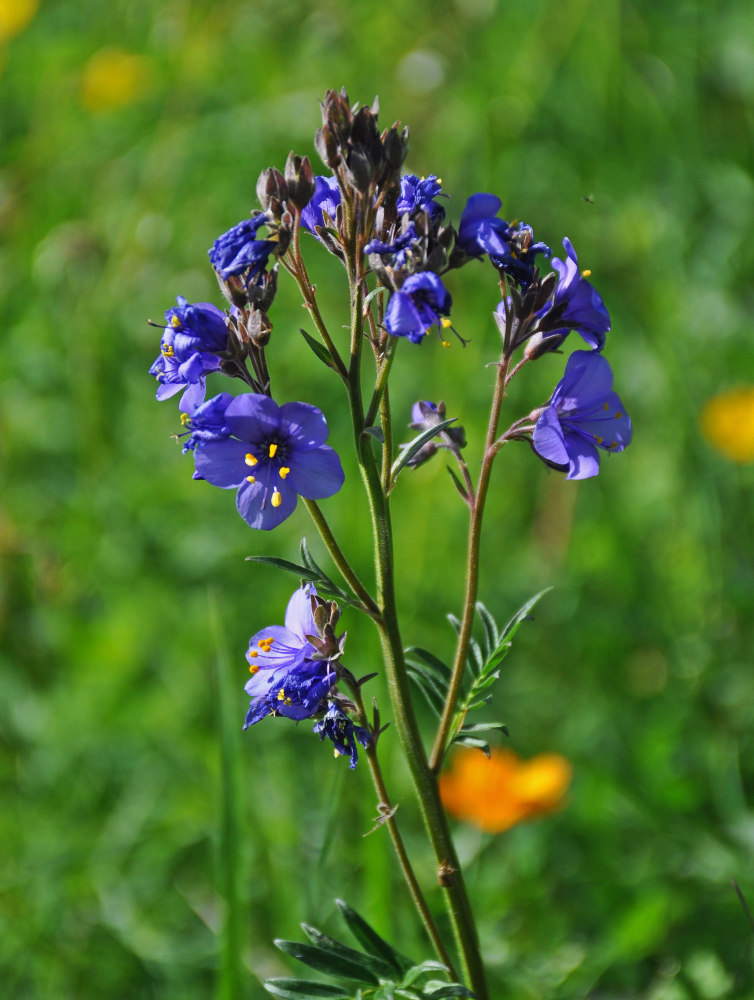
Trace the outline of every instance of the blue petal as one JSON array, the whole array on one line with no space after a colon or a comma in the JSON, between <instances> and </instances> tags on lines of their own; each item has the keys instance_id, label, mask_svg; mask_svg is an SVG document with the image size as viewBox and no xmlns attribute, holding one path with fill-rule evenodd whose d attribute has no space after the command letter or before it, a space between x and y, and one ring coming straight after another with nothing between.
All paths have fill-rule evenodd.
<instances>
[{"instance_id":1,"label":"blue petal","mask_svg":"<svg viewBox=\"0 0 754 1000\"><path fill-rule=\"evenodd\" d=\"M313 618L310 597L317 594L316 588L312 585L308 584L296 590L288 602L285 615L285 627L291 633L299 637L302 644L306 642L305 635L316 635L316 629Z\"/></svg>"},{"instance_id":2,"label":"blue petal","mask_svg":"<svg viewBox=\"0 0 754 1000\"><path fill-rule=\"evenodd\" d=\"M318 447L326 441L328 434L328 427L323 413L315 406L301 402L290 402L282 405L279 409L280 424L283 435L287 436L296 448L305 448L310 449Z\"/></svg>"},{"instance_id":3,"label":"blue petal","mask_svg":"<svg viewBox=\"0 0 754 1000\"><path fill-rule=\"evenodd\" d=\"M613 384L613 375L610 365L602 355L593 351L575 351L568 359L563 378L553 394L552 401L560 412L571 410L583 409L610 392Z\"/></svg>"},{"instance_id":4,"label":"blue petal","mask_svg":"<svg viewBox=\"0 0 754 1000\"><path fill-rule=\"evenodd\" d=\"M248 446L243 442L227 439L218 441L198 441L194 453L196 472L198 476L221 488L237 488L244 482L249 469L245 462L245 456L248 452Z\"/></svg>"},{"instance_id":5,"label":"blue petal","mask_svg":"<svg viewBox=\"0 0 754 1000\"><path fill-rule=\"evenodd\" d=\"M280 496L280 503L277 507L272 504L272 491L262 482L258 481L252 484L244 481L238 492L236 500L237 510L250 527L265 530L270 530L280 524L292 513L296 506L297 498L296 492L281 480L278 489Z\"/></svg>"},{"instance_id":6,"label":"blue petal","mask_svg":"<svg viewBox=\"0 0 754 1000\"><path fill-rule=\"evenodd\" d=\"M244 393L234 398L226 409L226 422L235 436L246 442L259 443L276 435L280 428L279 407L269 396L252 393Z\"/></svg>"},{"instance_id":7,"label":"blue petal","mask_svg":"<svg viewBox=\"0 0 754 1000\"><path fill-rule=\"evenodd\" d=\"M302 657L302 647L305 642L303 635L299 636L295 630L289 628L286 621L286 627L280 626L270 626L258 632L250 639L247 655L247 659L251 665L256 666L261 671L289 667L297 663ZM271 644L264 641L269 639L273 640Z\"/></svg>"},{"instance_id":8,"label":"blue petal","mask_svg":"<svg viewBox=\"0 0 754 1000\"><path fill-rule=\"evenodd\" d=\"M537 420L533 434L533 442L536 453L547 462L564 469L569 465L570 458L567 450L563 432L555 407L549 405Z\"/></svg>"},{"instance_id":9,"label":"blue petal","mask_svg":"<svg viewBox=\"0 0 754 1000\"><path fill-rule=\"evenodd\" d=\"M599 472L599 453L594 445L577 433L566 430L565 435L566 445L570 460L569 469L566 479L575 480L593 477Z\"/></svg>"},{"instance_id":10,"label":"blue petal","mask_svg":"<svg viewBox=\"0 0 754 1000\"><path fill-rule=\"evenodd\" d=\"M344 480L344 474L340 460L336 452L330 446L324 445L312 451L297 451L291 459L291 470L285 482L298 494L309 499L318 499L331 496L341 488Z\"/></svg>"}]
</instances>

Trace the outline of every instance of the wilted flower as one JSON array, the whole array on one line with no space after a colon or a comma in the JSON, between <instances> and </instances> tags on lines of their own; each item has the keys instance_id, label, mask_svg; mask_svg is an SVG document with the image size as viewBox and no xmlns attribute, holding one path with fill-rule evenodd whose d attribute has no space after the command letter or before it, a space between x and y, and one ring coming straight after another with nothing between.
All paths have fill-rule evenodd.
<instances>
[{"instance_id":1,"label":"wilted flower","mask_svg":"<svg viewBox=\"0 0 754 1000\"><path fill-rule=\"evenodd\" d=\"M349 769L354 769L358 760L357 743L366 749L370 742L371 737L368 730L355 724L342 710L336 701L330 701L328 709L323 719L314 725L313 732L319 735L322 740L329 739L333 744L337 755L350 757Z\"/></svg>"},{"instance_id":2,"label":"wilted flower","mask_svg":"<svg viewBox=\"0 0 754 1000\"><path fill-rule=\"evenodd\" d=\"M566 479L583 479L596 475L599 470L598 448L613 452L621 452L632 440L632 426L618 395L612 391L613 377L609 362L600 354L593 351L576 351L569 357L563 378L558 384L548 405L539 413L533 434L533 446L536 453L550 466L568 473Z\"/></svg>"},{"instance_id":3,"label":"wilted flower","mask_svg":"<svg viewBox=\"0 0 754 1000\"><path fill-rule=\"evenodd\" d=\"M206 389L205 374L221 369L218 354L226 349L228 338L228 329L225 315L216 307L209 303L190 304L180 295L177 299L177 306L166 311L165 316L167 323L161 339L161 354L148 370L159 382L156 399L161 400L171 397L182 389L186 389L181 401L181 408L189 412L203 401Z\"/></svg>"},{"instance_id":4,"label":"wilted flower","mask_svg":"<svg viewBox=\"0 0 754 1000\"><path fill-rule=\"evenodd\" d=\"M389 333L394 336L404 336L414 343L420 343L424 336L434 324L441 328L447 325L441 317L449 314L452 302L451 296L445 288L440 278L434 272L426 271L409 276L400 289L391 296L386 310L384 324Z\"/></svg>"},{"instance_id":5,"label":"wilted flower","mask_svg":"<svg viewBox=\"0 0 754 1000\"><path fill-rule=\"evenodd\" d=\"M557 754L541 754L525 762L508 749L492 748L489 759L478 749L463 748L453 756L451 769L440 776L439 785L441 799L446 810L457 818L473 824L490 833L498 833L508 829L518 823L557 811L564 805L564 798L572 777L572 766L568 760Z\"/></svg>"},{"instance_id":6,"label":"wilted flower","mask_svg":"<svg viewBox=\"0 0 754 1000\"><path fill-rule=\"evenodd\" d=\"M407 464L411 467L417 467L427 461L441 448L449 448L457 453L459 449L464 448L466 444L465 432L463 427L457 425L452 427L448 426L436 436L425 443ZM444 402L436 404L430 401L417 401L412 408L410 428L421 432L437 426L446 419L446 410Z\"/></svg>"},{"instance_id":7,"label":"wilted flower","mask_svg":"<svg viewBox=\"0 0 754 1000\"><path fill-rule=\"evenodd\" d=\"M277 526L294 511L298 494L311 500L330 496L340 489L345 476L335 450L324 443L328 435L327 423L321 411L312 405L301 402L286 403L279 407L269 396L247 393L233 398L221 415L231 434L223 439L194 440L195 478L204 479L218 487L238 490L236 503L239 513L251 527L268 530Z\"/></svg>"},{"instance_id":8,"label":"wilted flower","mask_svg":"<svg viewBox=\"0 0 754 1000\"><path fill-rule=\"evenodd\" d=\"M287 606L284 626L272 625L258 632L250 639L246 655L252 676L245 686L245 692L253 698L245 720L244 730L271 713L298 720L311 717L321 710L323 701L338 679L328 660L320 657L307 637L317 633L312 610L312 596L316 596L316 589L311 585L304 585L293 594Z\"/></svg>"},{"instance_id":9,"label":"wilted flower","mask_svg":"<svg viewBox=\"0 0 754 1000\"><path fill-rule=\"evenodd\" d=\"M707 441L725 457L736 462L745 463L754 461L754 387L745 386L728 390L708 400L703 407L700 418L702 431Z\"/></svg>"},{"instance_id":10,"label":"wilted flower","mask_svg":"<svg viewBox=\"0 0 754 1000\"><path fill-rule=\"evenodd\" d=\"M276 241L267 239L257 239L257 231L268 222L267 216L262 213L253 218L243 220L216 239L208 253L213 268L224 281L235 275L246 274L247 281L251 281L263 272L267 264L268 258L277 245Z\"/></svg>"},{"instance_id":11,"label":"wilted flower","mask_svg":"<svg viewBox=\"0 0 754 1000\"><path fill-rule=\"evenodd\" d=\"M186 408L181 404L181 421L186 429L180 436L189 435L183 446L183 453L193 450L199 441L218 441L230 437L231 431L225 419L225 411L234 398L230 393L224 392L211 398L197 407L193 408Z\"/></svg>"}]
</instances>

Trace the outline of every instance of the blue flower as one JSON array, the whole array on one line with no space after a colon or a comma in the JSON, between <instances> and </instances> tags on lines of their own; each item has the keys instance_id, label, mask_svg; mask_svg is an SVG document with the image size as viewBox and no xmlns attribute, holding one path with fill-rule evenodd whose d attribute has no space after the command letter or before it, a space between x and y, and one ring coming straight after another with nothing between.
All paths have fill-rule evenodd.
<instances>
[{"instance_id":1,"label":"blue flower","mask_svg":"<svg viewBox=\"0 0 754 1000\"><path fill-rule=\"evenodd\" d=\"M353 722L342 710L336 701L330 701L328 709L323 719L313 726L313 732L319 735L322 741L329 739L333 744L337 755L350 757L349 769L354 769L358 760L357 742L366 749L369 745L371 739L369 731L365 727L356 726Z\"/></svg>"},{"instance_id":2,"label":"blue flower","mask_svg":"<svg viewBox=\"0 0 754 1000\"><path fill-rule=\"evenodd\" d=\"M217 353L227 349L228 329L225 315L216 307L209 303L189 304L184 297L178 296L176 307L169 308L165 314L167 324L161 339L161 353L148 371L159 381L156 399L161 400L171 397L182 389L186 390L181 400L181 409L193 409L204 399L206 388L206 374L220 369L220 360Z\"/></svg>"},{"instance_id":3,"label":"blue flower","mask_svg":"<svg viewBox=\"0 0 754 1000\"><path fill-rule=\"evenodd\" d=\"M577 255L569 239L564 237L563 243L567 256L565 262L555 257L552 261L552 266L558 272L559 280L551 306L540 315L544 316L549 309L564 305L564 310L558 322L562 322L562 327L547 332L545 339L549 341L553 337L560 338L555 346L559 346L571 330L577 331L592 348L602 350L605 344L605 333L610 330L611 323L609 314L600 295L586 277L590 272L579 272Z\"/></svg>"},{"instance_id":4,"label":"blue flower","mask_svg":"<svg viewBox=\"0 0 754 1000\"><path fill-rule=\"evenodd\" d=\"M599 448L611 452L621 452L632 440L632 425L617 394L612 391L613 377L609 363L600 353L592 351L576 351L569 357L564 374L548 404L539 415L533 433L533 446L536 453L550 466L568 473L566 479L584 479L596 475L599 470Z\"/></svg>"},{"instance_id":5,"label":"blue flower","mask_svg":"<svg viewBox=\"0 0 754 1000\"><path fill-rule=\"evenodd\" d=\"M457 236L456 243L468 256L475 257L481 256L487 250L480 241L479 237L492 232L498 232L500 239L504 239L510 228L505 221L496 217L498 212L502 206L502 202L497 196L486 193L478 193L469 197L461 217Z\"/></svg>"},{"instance_id":6,"label":"blue flower","mask_svg":"<svg viewBox=\"0 0 754 1000\"><path fill-rule=\"evenodd\" d=\"M257 632L250 640L246 655L252 676L245 686L245 690L252 700L245 721L244 730L270 714L280 715L296 720L312 717L323 708L323 701L337 681L337 674L328 660L319 657L306 636L318 634L313 617L311 597L317 595L313 585L305 585L295 592L288 603L283 626L274 625Z\"/></svg>"},{"instance_id":7,"label":"blue flower","mask_svg":"<svg viewBox=\"0 0 754 1000\"><path fill-rule=\"evenodd\" d=\"M327 423L321 411L312 405L300 402L287 403L279 407L270 397L246 392L222 406L222 426L229 429L228 437L194 439L195 477L222 488L238 490L236 503L239 513L251 527L270 530L283 521L295 510L298 494L311 500L330 496L339 490L344 480L344 474L337 453L325 443L328 433ZM198 417L190 417L192 428Z\"/></svg>"},{"instance_id":8,"label":"blue flower","mask_svg":"<svg viewBox=\"0 0 754 1000\"><path fill-rule=\"evenodd\" d=\"M364 254L376 254L384 258L391 257L391 266L398 269L402 268L407 264L410 255L407 251L413 248L418 242L418 238L414 224L410 222L405 231L400 235L396 237L393 243L389 243L375 239L366 244L364 248Z\"/></svg>"},{"instance_id":9,"label":"blue flower","mask_svg":"<svg viewBox=\"0 0 754 1000\"><path fill-rule=\"evenodd\" d=\"M315 185L315 191L311 199L301 213L301 227L316 236L315 227L324 227L323 211L332 219L335 220L338 206L341 202L341 194L337 179L333 176L327 177L317 175L314 179Z\"/></svg>"},{"instance_id":10,"label":"blue flower","mask_svg":"<svg viewBox=\"0 0 754 1000\"><path fill-rule=\"evenodd\" d=\"M384 324L389 333L394 336L404 336L414 343L420 343L423 337L434 324L440 327L447 325L441 318L449 315L452 299L438 275L433 272L427 271L408 276L400 290L392 294L386 310Z\"/></svg>"},{"instance_id":11,"label":"blue flower","mask_svg":"<svg viewBox=\"0 0 754 1000\"><path fill-rule=\"evenodd\" d=\"M181 421L186 430L180 436L189 435L183 446L183 454L194 450L198 441L218 441L230 437L231 431L225 420L225 412L229 404L235 398L229 393L223 392L194 408L188 409L182 406Z\"/></svg>"},{"instance_id":12,"label":"blue flower","mask_svg":"<svg viewBox=\"0 0 754 1000\"><path fill-rule=\"evenodd\" d=\"M243 220L215 240L213 246L208 252L213 268L223 280L248 272L247 279L250 282L264 271L270 254L277 245L275 241L255 238L259 229L269 221L263 212L251 219Z\"/></svg>"},{"instance_id":13,"label":"blue flower","mask_svg":"<svg viewBox=\"0 0 754 1000\"><path fill-rule=\"evenodd\" d=\"M441 183L434 174L426 178L420 178L413 174L408 174L401 177L400 182L400 192L396 206L399 217L407 213L412 216L419 211L425 211L432 220L441 220L445 214L445 208L433 199L442 194Z\"/></svg>"}]
</instances>

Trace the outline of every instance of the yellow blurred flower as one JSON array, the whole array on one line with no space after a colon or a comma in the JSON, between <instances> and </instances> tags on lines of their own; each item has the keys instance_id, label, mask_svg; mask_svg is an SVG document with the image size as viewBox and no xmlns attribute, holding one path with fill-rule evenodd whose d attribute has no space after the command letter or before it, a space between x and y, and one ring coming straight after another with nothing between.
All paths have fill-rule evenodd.
<instances>
[{"instance_id":1,"label":"yellow blurred flower","mask_svg":"<svg viewBox=\"0 0 754 1000\"><path fill-rule=\"evenodd\" d=\"M733 461L743 463L754 461L754 387L739 387L722 393L708 400L703 407L700 418L702 432L709 443L722 454Z\"/></svg>"},{"instance_id":2,"label":"yellow blurred flower","mask_svg":"<svg viewBox=\"0 0 754 1000\"><path fill-rule=\"evenodd\" d=\"M152 63L147 57L117 49L108 47L100 50L91 57L84 68L81 83L80 97L82 105L89 111L106 111L119 108L132 102L140 97L150 85L152 76Z\"/></svg>"},{"instance_id":3,"label":"yellow blurred flower","mask_svg":"<svg viewBox=\"0 0 754 1000\"><path fill-rule=\"evenodd\" d=\"M0 0L0 45L19 33L25 28L35 14L39 4L39 0Z\"/></svg>"},{"instance_id":4,"label":"yellow blurred flower","mask_svg":"<svg viewBox=\"0 0 754 1000\"><path fill-rule=\"evenodd\" d=\"M486 832L499 833L522 821L556 811L561 808L572 777L572 766L568 760L558 754L542 754L528 760L522 760L511 750L492 748L489 760L477 749L462 749L453 756L451 769L441 775L439 784L441 799L445 808L451 815L476 825Z\"/></svg>"}]
</instances>

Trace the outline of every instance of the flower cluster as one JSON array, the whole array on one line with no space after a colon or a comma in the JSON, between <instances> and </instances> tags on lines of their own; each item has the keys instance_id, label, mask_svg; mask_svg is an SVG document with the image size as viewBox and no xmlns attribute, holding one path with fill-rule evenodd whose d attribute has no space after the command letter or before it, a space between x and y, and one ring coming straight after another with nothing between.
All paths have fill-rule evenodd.
<instances>
[{"instance_id":1,"label":"flower cluster","mask_svg":"<svg viewBox=\"0 0 754 1000\"><path fill-rule=\"evenodd\" d=\"M408 131L397 124L380 131L377 106L352 106L345 91L328 91L322 104L322 122L313 143L330 173L315 176L308 158L291 153L282 172L273 166L261 172L256 188L260 207L217 238L207 253L227 307L180 298L166 311L159 356L151 367L160 401L182 392L179 405L184 453L194 457L194 478L236 493L236 509L249 527L270 531L294 513L299 496L311 502L333 496L345 482L338 453L328 444L328 422L317 405L274 401L267 352L273 345L271 312L278 289L278 274L289 275L298 285L321 340L302 331L314 354L345 383L361 468L379 442L383 474L363 475L369 490L379 481L385 504L403 466L417 467L442 450L461 472L450 471L457 489L472 510L475 505L474 484L464 457L465 432L445 419L445 405L422 400L413 407L411 426L418 436L394 461L387 380L399 341L419 345L434 328L447 348L444 330L455 330L450 321L453 274L466 265L487 267L500 291L494 316L502 341L497 373L501 403L509 380L526 364L560 350L575 331L589 348L572 352L549 401L512 424L502 436L488 438L484 462L491 462L504 442L526 440L544 463L576 480L597 474L601 451L620 452L631 442L632 424L612 386L613 374L603 354L612 320L567 237L562 260L535 236L530 224L503 219L501 199L489 192L471 193L455 222L439 176L401 173L408 149ZM246 688L252 699L246 726L272 713L296 720L317 717L315 732L355 765L357 745L368 746L371 731L352 722L354 707L337 692L340 651L330 622L322 633L316 591L310 586L293 595L284 623L254 635L248 656L253 675ZM328 249L348 271L352 309L350 342L342 343L326 329L302 254L307 245ZM370 404L363 404L362 346L368 340L378 372ZM243 383L241 393L221 392L207 399L207 378L216 374ZM378 605L344 572L363 609L375 616ZM322 532L321 511L308 505ZM496 433L500 405L491 425Z\"/></svg>"}]
</instances>

